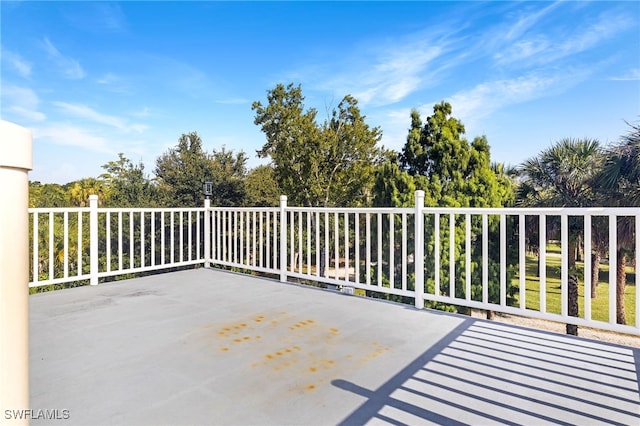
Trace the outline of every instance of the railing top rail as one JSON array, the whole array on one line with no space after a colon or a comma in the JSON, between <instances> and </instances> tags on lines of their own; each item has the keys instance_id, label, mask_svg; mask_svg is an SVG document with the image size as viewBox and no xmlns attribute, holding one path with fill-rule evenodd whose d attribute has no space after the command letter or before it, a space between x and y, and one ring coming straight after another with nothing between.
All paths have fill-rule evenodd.
<instances>
[{"instance_id":1,"label":"railing top rail","mask_svg":"<svg viewBox=\"0 0 640 426\"><path fill-rule=\"evenodd\" d=\"M278 212L280 208L276 207L224 207L212 206L208 209L211 211L229 211L234 212L232 211L253 212Z\"/></svg>"},{"instance_id":2,"label":"railing top rail","mask_svg":"<svg viewBox=\"0 0 640 426\"><path fill-rule=\"evenodd\" d=\"M53 207L49 208L28 208L28 213L55 213L74 212L72 213L81 212L89 212L91 208L87 207Z\"/></svg>"},{"instance_id":3,"label":"railing top rail","mask_svg":"<svg viewBox=\"0 0 640 426\"><path fill-rule=\"evenodd\" d=\"M325 208L317 207L292 207L288 206L284 209L288 211L293 211L329 213L381 213L385 214L394 213L398 214L403 213L414 213L416 209L412 208L337 208L329 207Z\"/></svg>"},{"instance_id":4,"label":"railing top rail","mask_svg":"<svg viewBox=\"0 0 640 426\"><path fill-rule=\"evenodd\" d=\"M604 216L608 215L627 216L635 216L640 214L640 208L626 207L591 207L587 208L565 207L546 207L532 208L514 207L509 208L503 207L489 208L451 207L423 207L422 212L429 214L433 214L437 213L444 214L465 214L518 215L522 214L527 215L574 216Z\"/></svg>"},{"instance_id":5,"label":"railing top rail","mask_svg":"<svg viewBox=\"0 0 640 426\"><path fill-rule=\"evenodd\" d=\"M142 212L202 212L206 211L204 207L192 207L178 208L175 207L171 208L98 208L98 213L113 212L135 212L133 213Z\"/></svg>"},{"instance_id":6,"label":"railing top rail","mask_svg":"<svg viewBox=\"0 0 640 426\"><path fill-rule=\"evenodd\" d=\"M179 208L147 208L134 207L130 208L97 208L98 213L115 212L132 212L136 213L145 212L190 212L202 212L206 209L203 207ZM54 207L50 208L29 208L28 213L61 213L68 212L72 213L83 212L87 212L91 211L91 207Z\"/></svg>"}]
</instances>

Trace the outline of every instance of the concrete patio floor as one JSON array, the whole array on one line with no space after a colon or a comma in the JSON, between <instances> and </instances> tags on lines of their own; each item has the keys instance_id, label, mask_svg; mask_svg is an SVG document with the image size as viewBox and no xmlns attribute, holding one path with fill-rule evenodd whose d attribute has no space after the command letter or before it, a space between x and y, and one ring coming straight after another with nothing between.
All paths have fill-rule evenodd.
<instances>
[{"instance_id":1,"label":"concrete patio floor","mask_svg":"<svg viewBox=\"0 0 640 426\"><path fill-rule=\"evenodd\" d=\"M284 425L383 424L625 424L640 425L640 350L453 315L302 286L203 268L111 283L40 294L30 296L31 367L31 409L36 410L68 410L68 420L34 420L31 424L80 425Z\"/></svg>"}]
</instances>

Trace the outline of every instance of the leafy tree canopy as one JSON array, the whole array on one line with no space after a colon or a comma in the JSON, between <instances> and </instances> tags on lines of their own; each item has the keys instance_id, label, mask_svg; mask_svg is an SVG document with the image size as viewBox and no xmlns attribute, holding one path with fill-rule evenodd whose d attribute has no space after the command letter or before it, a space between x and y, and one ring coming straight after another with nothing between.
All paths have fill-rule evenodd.
<instances>
[{"instance_id":1,"label":"leafy tree canopy","mask_svg":"<svg viewBox=\"0 0 640 426\"><path fill-rule=\"evenodd\" d=\"M244 196L243 180L246 173L246 155L241 151L235 155L232 150L227 150L223 147L221 151L214 151L210 154L203 149L201 138L196 131L180 136L177 146L168 150L157 159L155 171L161 196L165 205L192 206L201 206L204 198L203 191L203 183L209 181L213 182L213 191L212 204L222 206L238 205L242 203Z\"/></svg>"},{"instance_id":2,"label":"leafy tree canopy","mask_svg":"<svg viewBox=\"0 0 640 426\"><path fill-rule=\"evenodd\" d=\"M291 203L309 206L331 206L360 205L366 202L373 180L374 167L380 160L381 150L376 146L382 136L379 128L372 128L367 124L357 105L357 100L349 95L345 96L322 125L316 123L317 112L314 108L305 110L303 93L300 86L278 84L274 89L268 91L266 106L258 101L253 103L252 108L256 113L254 123L260 126L266 137L266 142L257 155L264 157L270 157L274 168L275 178L283 192L290 197Z\"/></svg>"}]
</instances>

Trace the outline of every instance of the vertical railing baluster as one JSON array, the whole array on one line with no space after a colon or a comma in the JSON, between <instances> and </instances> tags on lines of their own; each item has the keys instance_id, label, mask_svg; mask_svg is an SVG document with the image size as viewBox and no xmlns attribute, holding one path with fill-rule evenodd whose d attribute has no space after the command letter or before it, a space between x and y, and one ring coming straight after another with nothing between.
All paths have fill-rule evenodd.
<instances>
[{"instance_id":1,"label":"vertical railing baluster","mask_svg":"<svg viewBox=\"0 0 640 426\"><path fill-rule=\"evenodd\" d=\"M617 302L616 298L617 274L617 218L615 214L609 214L609 323L616 324L617 316Z\"/></svg>"},{"instance_id":2,"label":"vertical railing baluster","mask_svg":"<svg viewBox=\"0 0 640 426\"><path fill-rule=\"evenodd\" d=\"M365 225L366 227L365 231L366 257L365 261L366 271L366 284L369 285L371 284L371 243L370 245L371 237L371 222L371 217L368 211L365 218Z\"/></svg>"},{"instance_id":3,"label":"vertical railing baluster","mask_svg":"<svg viewBox=\"0 0 640 426\"><path fill-rule=\"evenodd\" d=\"M344 281L346 282L350 281L350 268L349 245L349 225L348 214L349 213L345 212L343 218L344 216L344 259L345 257Z\"/></svg>"},{"instance_id":4,"label":"vertical railing baluster","mask_svg":"<svg viewBox=\"0 0 640 426\"><path fill-rule=\"evenodd\" d=\"M239 220L237 224L239 231L238 240L239 253L237 258L238 262L242 264L244 261L245 237L247 242L246 245L248 246L249 237L249 233L248 228L245 233L245 226L244 217L245 215L243 211L240 211L236 213L239 214ZM247 222L248 225L248 219Z\"/></svg>"},{"instance_id":5,"label":"vertical railing baluster","mask_svg":"<svg viewBox=\"0 0 640 426\"><path fill-rule=\"evenodd\" d=\"M63 252L64 260L64 278L68 278L69 274L69 234L68 229L69 225L68 218L68 211L64 211L63 221L63 225L64 253Z\"/></svg>"},{"instance_id":6,"label":"vertical railing baluster","mask_svg":"<svg viewBox=\"0 0 640 426\"><path fill-rule=\"evenodd\" d=\"M280 282L287 282L287 239L286 232L287 234L286 217L287 197L283 195L280 198L280 211L279 209L280 217L280 257L279 255L280 263ZM275 255L275 249L274 251L274 257Z\"/></svg>"},{"instance_id":7,"label":"vertical railing baluster","mask_svg":"<svg viewBox=\"0 0 640 426\"><path fill-rule=\"evenodd\" d=\"M272 269L276 270L280 267L277 262L279 258L278 255L278 246L279 242L278 235L278 223L279 225L278 216L278 212L274 210L273 215L273 228L272 241L273 247L271 261Z\"/></svg>"},{"instance_id":8,"label":"vertical railing baluster","mask_svg":"<svg viewBox=\"0 0 640 426\"><path fill-rule=\"evenodd\" d=\"M169 258L170 264L174 264L175 262L175 214L174 210L170 210L169 212L170 226L170 254Z\"/></svg>"},{"instance_id":9,"label":"vertical railing baluster","mask_svg":"<svg viewBox=\"0 0 640 426\"><path fill-rule=\"evenodd\" d=\"M383 252L382 233L383 229L382 224L382 213L378 213L377 216L377 286L380 287L382 286L382 281L383 277L382 270L382 258Z\"/></svg>"},{"instance_id":10,"label":"vertical railing baluster","mask_svg":"<svg viewBox=\"0 0 640 426\"><path fill-rule=\"evenodd\" d=\"M561 316L568 316L568 277L569 273L568 268L568 264L569 256L575 256L575 253L569 253L568 248L569 231L568 220L568 216L564 213L561 217Z\"/></svg>"},{"instance_id":11,"label":"vertical railing baluster","mask_svg":"<svg viewBox=\"0 0 640 426\"><path fill-rule=\"evenodd\" d=\"M253 235L253 247L252 266L256 266L263 267L263 245L264 241L263 228L263 211L258 212L257 217L258 221L256 229L256 213L254 210L253 215L253 226L254 230ZM260 260L256 263L256 257ZM258 238L256 238L256 231L258 234Z\"/></svg>"},{"instance_id":12,"label":"vertical railing baluster","mask_svg":"<svg viewBox=\"0 0 640 426\"><path fill-rule=\"evenodd\" d=\"M390 212L389 215L389 288L395 288L395 284L394 280L395 278L394 274L395 266L394 262L395 252L395 228L394 224L395 220L395 216L393 212Z\"/></svg>"},{"instance_id":13,"label":"vertical railing baluster","mask_svg":"<svg viewBox=\"0 0 640 426\"><path fill-rule=\"evenodd\" d=\"M546 214L541 214L539 218L539 281L540 303L540 312L546 313Z\"/></svg>"},{"instance_id":14,"label":"vertical railing baluster","mask_svg":"<svg viewBox=\"0 0 640 426\"><path fill-rule=\"evenodd\" d=\"M105 240L106 246L106 271L109 272L111 271L111 241L110 218L110 213L108 210L105 214L105 234L106 242Z\"/></svg>"},{"instance_id":15,"label":"vertical railing baluster","mask_svg":"<svg viewBox=\"0 0 640 426\"><path fill-rule=\"evenodd\" d=\"M165 221L165 211L161 211L160 213L161 217L160 221L161 221L160 225L161 229L160 238L161 244L160 255L161 261L159 262L163 265L167 264L166 263L166 252L165 248L166 242L165 232L166 234Z\"/></svg>"},{"instance_id":16,"label":"vertical railing baluster","mask_svg":"<svg viewBox=\"0 0 640 426\"><path fill-rule=\"evenodd\" d=\"M295 242L295 234L294 229L295 221L295 211L289 211L289 219L290 217L289 223L290 231L289 229L290 245L289 243L290 249L290 260L289 265L290 271L295 272L296 267L295 258L296 247Z\"/></svg>"},{"instance_id":17,"label":"vertical railing baluster","mask_svg":"<svg viewBox=\"0 0 640 426\"><path fill-rule=\"evenodd\" d=\"M425 194L423 190L417 190L415 193L415 198L414 205L415 209L414 214L415 218L414 223L414 255L415 277L415 307L419 309L424 309L424 293L425 289L424 280L424 249L425 243L424 210L424 200Z\"/></svg>"},{"instance_id":18,"label":"vertical railing baluster","mask_svg":"<svg viewBox=\"0 0 640 426\"><path fill-rule=\"evenodd\" d=\"M145 244L145 215L144 211L140 211L140 231L141 235L140 240L140 258L141 256L140 267L144 268L146 263L145 260L145 255L146 251Z\"/></svg>"},{"instance_id":19,"label":"vertical railing baluster","mask_svg":"<svg viewBox=\"0 0 640 426\"><path fill-rule=\"evenodd\" d=\"M298 268L298 272L303 274L303 257L304 259L303 252L303 228L302 211L298 211L298 263L299 261Z\"/></svg>"},{"instance_id":20,"label":"vertical railing baluster","mask_svg":"<svg viewBox=\"0 0 640 426\"><path fill-rule=\"evenodd\" d=\"M325 277L329 278L329 272L328 270L330 265L329 260L329 250L330 246L329 229L329 212L325 210L324 219L325 223L324 234L324 250L325 264L324 262L325 268Z\"/></svg>"},{"instance_id":21,"label":"vertical railing baluster","mask_svg":"<svg viewBox=\"0 0 640 426\"><path fill-rule=\"evenodd\" d=\"M310 275L312 274L311 270L312 266L311 257L311 212L307 210L306 215L306 222L307 228L306 226L307 233L306 231L307 237L307 274Z\"/></svg>"},{"instance_id":22,"label":"vertical railing baluster","mask_svg":"<svg viewBox=\"0 0 640 426\"><path fill-rule=\"evenodd\" d=\"M489 272L488 267L488 241L489 237L488 232L488 213L482 215L482 302L486 304L488 303Z\"/></svg>"},{"instance_id":23,"label":"vertical railing baluster","mask_svg":"<svg viewBox=\"0 0 640 426\"><path fill-rule=\"evenodd\" d=\"M339 262L340 257L339 242L339 214L336 212L334 212L334 279L338 280Z\"/></svg>"},{"instance_id":24,"label":"vertical railing baluster","mask_svg":"<svg viewBox=\"0 0 640 426\"><path fill-rule=\"evenodd\" d=\"M471 300L471 276L472 272L471 267L471 254L472 250L471 237L471 216L468 212L465 216L465 300Z\"/></svg>"},{"instance_id":25,"label":"vertical railing baluster","mask_svg":"<svg viewBox=\"0 0 640 426\"><path fill-rule=\"evenodd\" d=\"M434 217L434 283L434 293L436 296L440 296L440 273L441 269L440 260L440 214L435 212Z\"/></svg>"},{"instance_id":26,"label":"vertical railing baluster","mask_svg":"<svg viewBox=\"0 0 640 426\"><path fill-rule=\"evenodd\" d=\"M98 195L89 195L90 217L89 226L90 232L89 236L90 242L90 285L98 285L99 257L98 253L99 243L98 239L99 235L98 228Z\"/></svg>"},{"instance_id":27,"label":"vertical railing baluster","mask_svg":"<svg viewBox=\"0 0 640 426\"><path fill-rule=\"evenodd\" d=\"M155 220L155 214L153 210L150 213L150 228L151 226L150 235L151 244L150 251L150 258L151 256L150 262L151 266L155 266L156 264L156 260L155 241L156 237Z\"/></svg>"},{"instance_id":28,"label":"vertical railing baluster","mask_svg":"<svg viewBox=\"0 0 640 426\"><path fill-rule=\"evenodd\" d=\"M638 266L640 262L640 214L636 213L635 218L635 259L634 263L635 285L635 324L636 328L640 328L640 280Z\"/></svg>"},{"instance_id":29,"label":"vertical railing baluster","mask_svg":"<svg viewBox=\"0 0 640 426\"><path fill-rule=\"evenodd\" d=\"M48 279L51 280L55 278L54 263L54 213L49 211L48 220L49 218L48 241L48 259L49 263L48 270Z\"/></svg>"},{"instance_id":30,"label":"vertical railing baluster","mask_svg":"<svg viewBox=\"0 0 640 426\"><path fill-rule=\"evenodd\" d=\"M193 242L192 237L193 233L192 216L192 211L190 210L188 211L187 212L187 221L188 227L187 225L188 236L187 240L188 248L188 260L192 262L192 254Z\"/></svg>"},{"instance_id":31,"label":"vertical railing baluster","mask_svg":"<svg viewBox=\"0 0 640 426\"><path fill-rule=\"evenodd\" d=\"M180 209L179 216L179 262L183 262L184 260L184 211Z\"/></svg>"},{"instance_id":32,"label":"vertical railing baluster","mask_svg":"<svg viewBox=\"0 0 640 426\"><path fill-rule=\"evenodd\" d=\"M134 264L135 253L134 252L134 212L131 210L129 213L129 247L130 265L130 269L133 269L135 265Z\"/></svg>"},{"instance_id":33,"label":"vertical railing baluster","mask_svg":"<svg viewBox=\"0 0 640 426\"><path fill-rule=\"evenodd\" d=\"M506 306L506 288L507 266L507 249L506 245L507 239L507 222L505 213L501 213L500 216L500 302L499 302L501 306Z\"/></svg>"},{"instance_id":34,"label":"vertical railing baluster","mask_svg":"<svg viewBox=\"0 0 640 426\"><path fill-rule=\"evenodd\" d=\"M455 278L456 275L455 270L455 214L451 213L449 216L449 281L450 281L449 288L449 297L454 298L455 296L455 289L456 285Z\"/></svg>"},{"instance_id":35,"label":"vertical railing baluster","mask_svg":"<svg viewBox=\"0 0 640 426\"><path fill-rule=\"evenodd\" d=\"M83 213L80 209L77 214L78 223L77 236L78 234L77 245L77 276L81 276L83 273L83 246L82 241L83 229Z\"/></svg>"},{"instance_id":36,"label":"vertical railing baluster","mask_svg":"<svg viewBox=\"0 0 640 426\"><path fill-rule=\"evenodd\" d=\"M401 266L402 270L401 274L402 274L401 286L403 291L407 291L407 265L408 261L407 244L407 214L403 212L401 218L402 216L402 227L401 231L402 245L402 261Z\"/></svg>"},{"instance_id":37,"label":"vertical railing baluster","mask_svg":"<svg viewBox=\"0 0 640 426\"><path fill-rule=\"evenodd\" d=\"M38 213L36 210L33 214L33 236L32 240L33 248L33 260L32 271L33 275L32 280L36 284L39 280L39 244L39 226Z\"/></svg>"},{"instance_id":38,"label":"vertical railing baluster","mask_svg":"<svg viewBox=\"0 0 640 426\"><path fill-rule=\"evenodd\" d=\"M584 217L584 266L583 270L584 292L584 318L587 320L591 320L592 313L591 304L591 297L592 279L591 275L592 267L592 218L590 214L586 214Z\"/></svg>"},{"instance_id":39,"label":"vertical railing baluster","mask_svg":"<svg viewBox=\"0 0 640 426\"><path fill-rule=\"evenodd\" d=\"M519 305L520 309L526 309L526 244L525 246L526 238L526 232L525 223L526 217L524 214L520 214L519 217Z\"/></svg>"},{"instance_id":40,"label":"vertical railing baluster","mask_svg":"<svg viewBox=\"0 0 640 426\"><path fill-rule=\"evenodd\" d=\"M118 270L121 271L123 270L123 237L122 233L123 229L123 222L122 211L118 211Z\"/></svg>"},{"instance_id":41,"label":"vertical railing baluster","mask_svg":"<svg viewBox=\"0 0 640 426\"><path fill-rule=\"evenodd\" d=\"M358 212L354 212L354 235L355 239L354 244L354 279L356 284L360 284L360 225L359 227L360 216Z\"/></svg>"},{"instance_id":42,"label":"vertical railing baluster","mask_svg":"<svg viewBox=\"0 0 640 426\"><path fill-rule=\"evenodd\" d=\"M319 211L315 211L315 247L316 257L315 255L316 261L316 277L320 277L321 263L321 258L320 227L320 215Z\"/></svg>"}]
</instances>

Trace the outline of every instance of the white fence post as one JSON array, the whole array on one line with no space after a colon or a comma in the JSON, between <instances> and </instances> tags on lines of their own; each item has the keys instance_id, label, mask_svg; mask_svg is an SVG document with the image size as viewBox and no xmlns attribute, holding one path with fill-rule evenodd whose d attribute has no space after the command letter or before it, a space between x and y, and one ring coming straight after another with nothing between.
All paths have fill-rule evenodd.
<instances>
[{"instance_id":1,"label":"white fence post","mask_svg":"<svg viewBox=\"0 0 640 426\"><path fill-rule=\"evenodd\" d=\"M207 268L211 267L210 261L212 256L211 255L211 223L210 204L211 202L209 198L206 198L204 202L204 209L205 207L204 216L204 267Z\"/></svg>"},{"instance_id":2,"label":"white fence post","mask_svg":"<svg viewBox=\"0 0 640 426\"><path fill-rule=\"evenodd\" d=\"M287 197L286 195L281 195L280 198L280 282L287 282L287 221L286 217Z\"/></svg>"},{"instance_id":3,"label":"white fence post","mask_svg":"<svg viewBox=\"0 0 640 426\"><path fill-rule=\"evenodd\" d=\"M98 247L99 247L98 240L98 196L94 194L89 196L90 220L90 285L98 285L99 260Z\"/></svg>"},{"instance_id":4,"label":"white fence post","mask_svg":"<svg viewBox=\"0 0 640 426\"><path fill-rule=\"evenodd\" d=\"M0 209L0 406L4 414L4 410L24 410L29 408L29 252L28 193L28 172L32 167L32 136L30 131L7 121L0 121L0 190L0 198L2 202ZM29 419L19 420L4 417L8 424L29 424Z\"/></svg>"},{"instance_id":5,"label":"white fence post","mask_svg":"<svg viewBox=\"0 0 640 426\"><path fill-rule=\"evenodd\" d=\"M415 287L415 307L419 309L424 309L424 211L423 213L425 193L422 189L415 192L415 232L414 245ZM406 259L402 260L406 262Z\"/></svg>"}]
</instances>

